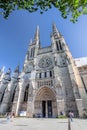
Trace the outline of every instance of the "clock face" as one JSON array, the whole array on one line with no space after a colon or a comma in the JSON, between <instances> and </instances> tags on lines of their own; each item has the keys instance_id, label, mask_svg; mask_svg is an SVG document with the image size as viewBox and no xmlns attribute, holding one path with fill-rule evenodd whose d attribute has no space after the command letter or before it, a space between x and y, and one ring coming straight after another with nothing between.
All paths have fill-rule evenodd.
<instances>
[{"instance_id":1,"label":"clock face","mask_svg":"<svg viewBox=\"0 0 87 130\"><path fill-rule=\"evenodd\" d=\"M38 64L39 67L41 68L45 68L49 67L52 63L52 61L50 57L46 56L45 56L41 58Z\"/></svg>"}]
</instances>

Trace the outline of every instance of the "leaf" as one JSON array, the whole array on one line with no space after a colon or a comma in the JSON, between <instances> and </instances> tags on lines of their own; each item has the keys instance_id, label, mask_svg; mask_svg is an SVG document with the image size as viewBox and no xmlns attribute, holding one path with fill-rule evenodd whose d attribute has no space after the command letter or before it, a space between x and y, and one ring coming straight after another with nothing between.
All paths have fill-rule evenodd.
<instances>
[{"instance_id":1,"label":"leaf","mask_svg":"<svg viewBox=\"0 0 87 130\"><path fill-rule=\"evenodd\" d=\"M49 9L54 8L58 9L61 13L61 16L64 18L68 18L68 16L70 17L71 15L71 17L70 21L74 22L77 21L78 17L83 14L87 14L87 0L0 0L0 6L1 12L0 14L3 15L4 18L7 18L12 11L17 10L24 9L30 12L30 13L34 12L38 10L40 10L40 14L43 14L44 11L48 11Z\"/></svg>"}]
</instances>

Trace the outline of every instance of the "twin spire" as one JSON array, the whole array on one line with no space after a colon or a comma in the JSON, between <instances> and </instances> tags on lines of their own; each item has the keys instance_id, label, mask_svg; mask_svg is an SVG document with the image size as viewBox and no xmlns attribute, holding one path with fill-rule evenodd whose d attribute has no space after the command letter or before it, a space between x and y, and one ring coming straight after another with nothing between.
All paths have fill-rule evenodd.
<instances>
[{"instance_id":1,"label":"twin spire","mask_svg":"<svg viewBox=\"0 0 87 130\"><path fill-rule=\"evenodd\" d=\"M60 33L57 28L55 24L53 22L52 26L52 30L54 37L56 37L54 36L60 37Z\"/></svg>"},{"instance_id":2,"label":"twin spire","mask_svg":"<svg viewBox=\"0 0 87 130\"><path fill-rule=\"evenodd\" d=\"M37 41L39 44L40 40L39 27L38 25L36 28L35 36L34 34L34 38L35 39L31 40L30 41L31 46L33 44L37 44ZM52 35L55 37L53 38L57 37L57 38L61 36L61 35L57 28L55 24L53 22L52 27Z\"/></svg>"},{"instance_id":3,"label":"twin spire","mask_svg":"<svg viewBox=\"0 0 87 130\"><path fill-rule=\"evenodd\" d=\"M35 41L39 40L39 26L36 27L35 37L34 35L34 40L37 40Z\"/></svg>"},{"instance_id":4,"label":"twin spire","mask_svg":"<svg viewBox=\"0 0 87 130\"><path fill-rule=\"evenodd\" d=\"M37 44L37 41L39 44L40 40L39 31L39 26L37 26L36 29L35 36L34 34L34 39L32 40L31 38L30 42L30 45Z\"/></svg>"}]
</instances>

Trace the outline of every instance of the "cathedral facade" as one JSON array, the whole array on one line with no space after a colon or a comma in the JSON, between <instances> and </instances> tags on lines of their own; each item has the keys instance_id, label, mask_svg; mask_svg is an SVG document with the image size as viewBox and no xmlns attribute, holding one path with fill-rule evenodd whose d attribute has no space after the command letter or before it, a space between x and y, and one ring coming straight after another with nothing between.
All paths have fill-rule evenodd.
<instances>
[{"instance_id":1,"label":"cathedral facade","mask_svg":"<svg viewBox=\"0 0 87 130\"><path fill-rule=\"evenodd\" d=\"M52 26L51 42L51 46L47 47L41 48L39 34L39 28L37 27L33 41L30 42L29 46L25 59L22 72L19 72L19 66L16 67L12 76L11 77L11 72L10 68L4 75L3 69L0 70L0 114L4 114L7 112L15 112L16 116L24 115L28 117L56 117L63 113L64 115L68 115L69 111L73 111L75 116L82 116L84 110L87 111L87 80L86 82L87 74L87 65L85 65L85 70L83 69L84 65L79 67L76 63L78 62L73 58L65 41L63 37L57 29L56 25L54 23Z\"/></svg>"}]
</instances>

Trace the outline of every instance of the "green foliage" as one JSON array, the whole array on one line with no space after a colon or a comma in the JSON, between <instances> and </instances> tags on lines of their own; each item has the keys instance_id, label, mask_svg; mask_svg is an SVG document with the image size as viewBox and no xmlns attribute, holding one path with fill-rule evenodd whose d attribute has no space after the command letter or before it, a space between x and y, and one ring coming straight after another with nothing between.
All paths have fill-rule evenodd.
<instances>
[{"instance_id":1,"label":"green foliage","mask_svg":"<svg viewBox=\"0 0 87 130\"><path fill-rule=\"evenodd\" d=\"M41 14L45 11L47 11L52 8L54 7L60 11L61 12L61 16L64 18L67 18L69 15L69 17L71 16L70 20L73 22L76 22L79 16L83 14L87 14L87 0L0 0L0 12L1 10L0 14L2 14L4 18L7 18L9 15L13 10L17 10L24 9L30 12L30 13L39 10Z\"/></svg>"}]
</instances>

